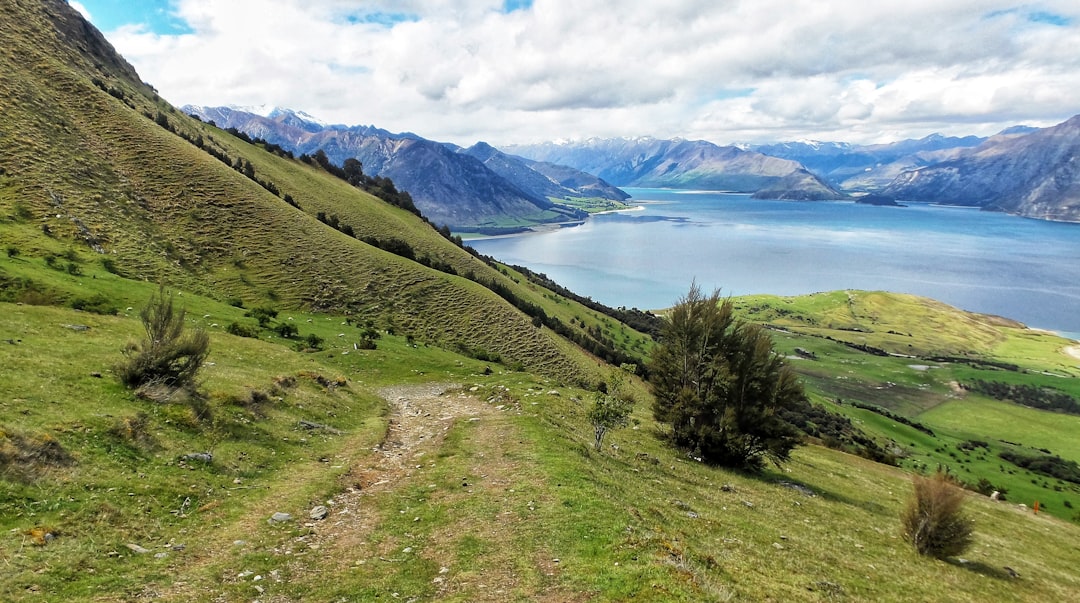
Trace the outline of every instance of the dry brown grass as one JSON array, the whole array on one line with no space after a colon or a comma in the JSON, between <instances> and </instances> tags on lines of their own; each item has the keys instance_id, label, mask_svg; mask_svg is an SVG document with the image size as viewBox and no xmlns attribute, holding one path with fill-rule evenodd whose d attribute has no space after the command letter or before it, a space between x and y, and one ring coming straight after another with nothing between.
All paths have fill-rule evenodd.
<instances>
[{"instance_id":1,"label":"dry brown grass","mask_svg":"<svg viewBox=\"0 0 1080 603\"><path fill-rule=\"evenodd\" d=\"M923 555L939 558L954 557L964 552L973 542L973 523L963 510L968 495L945 474L939 471L934 476L926 477L917 475L913 477L914 494L902 512L901 519L904 537Z\"/></svg>"}]
</instances>

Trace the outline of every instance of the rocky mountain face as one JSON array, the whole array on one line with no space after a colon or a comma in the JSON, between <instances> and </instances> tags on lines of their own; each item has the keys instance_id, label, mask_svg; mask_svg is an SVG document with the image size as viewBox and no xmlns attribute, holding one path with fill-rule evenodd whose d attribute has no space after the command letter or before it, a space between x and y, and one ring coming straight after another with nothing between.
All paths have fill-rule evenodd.
<instances>
[{"instance_id":1,"label":"rocky mountain face","mask_svg":"<svg viewBox=\"0 0 1080 603\"><path fill-rule=\"evenodd\" d=\"M630 197L627 193L592 175L570 167L532 160L503 153L485 142L479 142L471 147L458 151L477 159L494 172L514 183L528 193L543 198L594 197L621 201Z\"/></svg>"},{"instance_id":2,"label":"rocky mountain face","mask_svg":"<svg viewBox=\"0 0 1080 603\"><path fill-rule=\"evenodd\" d=\"M753 150L772 156L798 161L810 171L841 190L874 191L884 189L902 172L930 165L953 158L965 150L981 144L986 139L974 136L960 137L945 137L937 133L920 139L910 139L888 144L870 145L858 145L841 142L800 141L751 146Z\"/></svg>"},{"instance_id":3,"label":"rocky mountain face","mask_svg":"<svg viewBox=\"0 0 1080 603\"><path fill-rule=\"evenodd\" d=\"M670 140L639 138L635 139L595 139L573 143L546 143L534 145L513 145L503 148L507 152L535 160L570 166L592 174L617 186L692 188L746 192L768 191L783 198L817 200L845 198L843 194L808 172L797 162L729 146L723 147L704 141ZM799 188L791 189L783 188L785 183Z\"/></svg>"},{"instance_id":4,"label":"rocky mountain face","mask_svg":"<svg viewBox=\"0 0 1080 603\"><path fill-rule=\"evenodd\" d=\"M572 222L585 218L582 212L555 204L550 199L587 196L621 200L627 197L625 193L589 175L576 172L563 175L562 182L548 175L558 171L548 167L544 173L531 167L531 162L508 156L483 143L465 149L425 139L412 133L393 133L371 126L326 125L303 113L282 109L261 112L227 107L202 107L189 105L183 109L223 128L233 128L278 145L297 154L312 154L321 148L334 163L340 164L347 158L357 158L368 175L390 178L399 189L409 192L418 208L431 222L462 231L496 232L504 228L518 228L532 224Z\"/></svg>"},{"instance_id":5,"label":"rocky mountain face","mask_svg":"<svg viewBox=\"0 0 1080 603\"><path fill-rule=\"evenodd\" d=\"M902 200L925 201L977 207L1035 218L1065 221L1080 221L1080 114L1058 125L1028 133L1009 133L995 136L955 158L901 174L884 190L885 194Z\"/></svg>"}]
</instances>

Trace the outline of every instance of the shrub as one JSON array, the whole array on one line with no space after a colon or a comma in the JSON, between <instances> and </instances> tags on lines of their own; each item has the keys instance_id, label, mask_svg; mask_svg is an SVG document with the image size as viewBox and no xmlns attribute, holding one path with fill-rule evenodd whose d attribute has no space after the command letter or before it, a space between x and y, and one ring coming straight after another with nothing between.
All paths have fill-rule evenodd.
<instances>
[{"instance_id":1,"label":"shrub","mask_svg":"<svg viewBox=\"0 0 1080 603\"><path fill-rule=\"evenodd\" d=\"M104 315L116 315L120 309L110 299L102 294L96 294L89 297L79 297L74 299L70 302L70 306L74 309Z\"/></svg>"},{"instance_id":2,"label":"shrub","mask_svg":"<svg viewBox=\"0 0 1080 603\"><path fill-rule=\"evenodd\" d=\"M245 316L255 318L261 328L268 328L271 320L277 317L278 311L272 307L264 306L259 306L252 309L245 313Z\"/></svg>"},{"instance_id":3,"label":"shrub","mask_svg":"<svg viewBox=\"0 0 1080 603\"><path fill-rule=\"evenodd\" d=\"M305 339L308 348L317 350L321 348L324 342L323 338L311 332Z\"/></svg>"},{"instance_id":4,"label":"shrub","mask_svg":"<svg viewBox=\"0 0 1080 603\"><path fill-rule=\"evenodd\" d=\"M226 327L226 332L236 336L252 338L258 338L258 329L252 326L238 323L234 321Z\"/></svg>"},{"instance_id":5,"label":"shrub","mask_svg":"<svg viewBox=\"0 0 1080 603\"><path fill-rule=\"evenodd\" d=\"M593 406L587 411L587 417L594 429L594 449L598 451L602 450L603 440L608 431L627 426L636 401L628 390L622 386L621 376L615 375L612 379L612 384L609 388L603 381L597 392Z\"/></svg>"},{"instance_id":6,"label":"shrub","mask_svg":"<svg viewBox=\"0 0 1080 603\"><path fill-rule=\"evenodd\" d=\"M105 270L109 273L119 275L119 269L113 259L107 257L102 259L102 265Z\"/></svg>"},{"instance_id":7,"label":"shrub","mask_svg":"<svg viewBox=\"0 0 1080 603\"><path fill-rule=\"evenodd\" d=\"M130 344L124 351L127 360L117 366L117 374L122 383L131 388L157 383L173 388L194 387L196 378L209 352L209 337L203 329L186 332L184 323L185 309L175 310L172 296L166 294L163 286L141 311L140 316L147 336L142 342Z\"/></svg>"},{"instance_id":8,"label":"shrub","mask_svg":"<svg viewBox=\"0 0 1080 603\"><path fill-rule=\"evenodd\" d=\"M290 323L284 322L276 325L273 329L280 337L287 339L295 338L298 334L298 328Z\"/></svg>"},{"instance_id":9,"label":"shrub","mask_svg":"<svg viewBox=\"0 0 1080 603\"><path fill-rule=\"evenodd\" d=\"M962 511L967 498L965 492L955 485L946 474L939 472L930 477L918 476L913 477L914 494L902 512L901 517L904 538L910 542L920 554L940 558L955 556L965 551L972 544L973 523Z\"/></svg>"}]
</instances>

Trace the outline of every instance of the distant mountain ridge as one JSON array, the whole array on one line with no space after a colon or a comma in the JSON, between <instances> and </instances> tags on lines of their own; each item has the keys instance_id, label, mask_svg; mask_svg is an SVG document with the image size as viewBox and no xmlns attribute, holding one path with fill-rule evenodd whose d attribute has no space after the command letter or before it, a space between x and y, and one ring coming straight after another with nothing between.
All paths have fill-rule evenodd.
<instances>
[{"instance_id":1,"label":"distant mountain ridge","mask_svg":"<svg viewBox=\"0 0 1080 603\"><path fill-rule=\"evenodd\" d=\"M810 171L842 190L880 190L887 186L903 171L927 166L953 157L964 150L981 144L986 139L974 136L958 137L946 137L939 134L933 134L920 139L909 139L887 144L859 145L842 142L801 141L749 146L749 148L768 155L798 161Z\"/></svg>"},{"instance_id":2,"label":"distant mountain ridge","mask_svg":"<svg viewBox=\"0 0 1080 603\"><path fill-rule=\"evenodd\" d=\"M585 212L554 203L551 199L574 197L600 197L617 200L627 199L626 193L586 174L574 173L558 181L547 175L554 171L545 167L546 173L535 170L526 162L509 156L495 157L492 148L480 142L468 151L453 145L428 140L412 133L394 133L372 126L328 125L302 112L277 108L257 113L238 107L207 107L188 105L182 109L224 128L232 128L281 146L297 154L312 154L320 149L339 166L347 158L358 158L368 175L390 178L399 189L407 191L423 214L434 223L462 231L498 232L546 223L569 223L584 220Z\"/></svg>"},{"instance_id":3,"label":"distant mountain ridge","mask_svg":"<svg viewBox=\"0 0 1080 603\"><path fill-rule=\"evenodd\" d=\"M773 198L812 200L840 199L846 197L796 162L730 146L722 147L709 142L678 139L632 138L610 139L591 139L581 142L508 145L503 148L506 152L535 160L570 166L595 175L617 186L692 188L768 194Z\"/></svg>"},{"instance_id":4,"label":"distant mountain ridge","mask_svg":"<svg viewBox=\"0 0 1080 603\"><path fill-rule=\"evenodd\" d=\"M901 199L936 202L977 207L1035 218L1062 221L1080 222L1080 114L1060 124L1028 133L1001 134L988 139L978 146L951 159L901 174L884 190L885 194Z\"/></svg>"}]
</instances>

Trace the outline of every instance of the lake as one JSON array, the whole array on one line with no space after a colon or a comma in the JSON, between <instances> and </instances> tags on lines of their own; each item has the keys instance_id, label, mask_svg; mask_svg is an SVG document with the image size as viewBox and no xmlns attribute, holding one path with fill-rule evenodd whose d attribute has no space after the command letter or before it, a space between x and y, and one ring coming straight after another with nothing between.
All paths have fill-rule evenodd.
<instances>
[{"instance_id":1,"label":"lake","mask_svg":"<svg viewBox=\"0 0 1080 603\"><path fill-rule=\"evenodd\" d=\"M470 246L503 262L526 266L579 293L608 305L653 309L669 307L696 281L707 292L719 287L726 296L759 293L794 295L837 289L887 290L930 297L964 309L1010 317L1034 327L1054 330L1075 338L1080 337L1080 224L1056 223L964 208L917 204L906 207L876 207L844 202L805 202L754 200L743 194L627 188L641 209L593 216L580 226L514 236L468 240Z\"/></svg>"}]
</instances>

